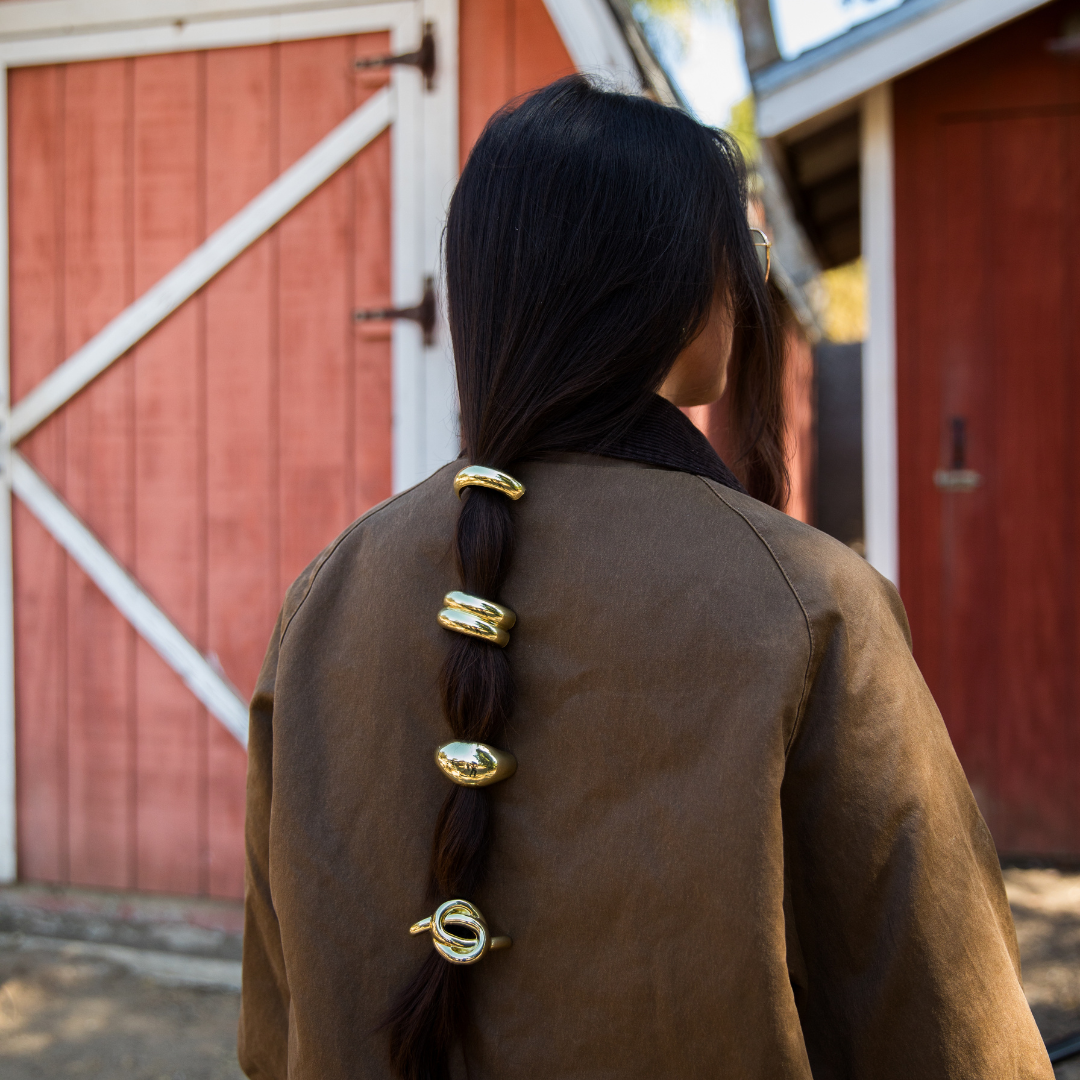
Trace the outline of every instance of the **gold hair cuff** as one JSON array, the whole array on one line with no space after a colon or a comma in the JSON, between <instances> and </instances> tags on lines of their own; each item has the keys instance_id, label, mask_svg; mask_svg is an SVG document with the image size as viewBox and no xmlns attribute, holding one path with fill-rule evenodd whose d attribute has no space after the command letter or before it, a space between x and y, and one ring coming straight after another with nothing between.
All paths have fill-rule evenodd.
<instances>
[{"instance_id":1,"label":"gold hair cuff","mask_svg":"<svg viewBox=\"0 0 1080 1080\"><path fill-rule=\"evenodd\" d=\"M425 918L410 926L409 931L413 936L430 931L436 949L448 962L459 964L469 964L477 962L490 950L509 948L512 944L512 939L504 935L491 937L483 916L475 906L464 900L454 899L445 902L438 907L434 916ZM471 930L474 936L466 938L447 931L447 926L461 926Z\"/></svg>"},{"instance_id":2,"label":"gold hair cuff","mask_svg":"<svg viewBox=\"0 0 1080 1080\"><path fill-rule=\"evenodd\" d=\"M476 637L503 647L510 641L508 631L516 624L516 615L507 607L455 590L444 597L444 608L438 613L438 622L444 628Z\"/></svg>"},{"instance_id":3,"label":"gold hair cuff","mask_svg":"<svg viewBox=\"0 0 1080 1080\"><path fill-rule=\"evenodd\" d=\"M525 494L525 488L518 480L501 471L478 465L466 467L457 473L453 482L454 493L460 498L462 490L470 486L484 487L502 493L515 502Z\"/></svg>"},{"instance_id":4,"label":"gold hair cuff","mask_svg":"<svg viewBox=\"0 0 1080 1080\"><path fill-rule=\"evenodd\" d=\"M516 758L512 754L483 743L471 742L450 742L438 748L435 754L436 763L442 772L455 783L469 787L479 787L497 783L512 776L517 768Z\"/></svg>"}]
</instances>

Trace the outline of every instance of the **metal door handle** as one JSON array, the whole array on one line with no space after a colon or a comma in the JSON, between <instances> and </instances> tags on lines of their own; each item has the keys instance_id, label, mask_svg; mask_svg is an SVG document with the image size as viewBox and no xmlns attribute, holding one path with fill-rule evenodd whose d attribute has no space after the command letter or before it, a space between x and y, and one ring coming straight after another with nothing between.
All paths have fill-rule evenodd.
<instances>
[{"instance_id":1,"label":"metal door handle","mask_svg":"<svg viewBox=\"0 0 1080 1080\"><path fill-rule=\"evenodd\" d=\"M933 477L935 485L942 491L955 492L971 492L978 488L983 480L980 473L967 467L966 458L967 440L966 417L955 416L950 419L951 445L951 468L936 470Z\"/></svg>"},{"instance_id":2,"label":"metal door handle","mask_svg":"<svg viewBox=\"0 0 1080 1080\"><path fill-rule=\"evenodd\" d=\"M982 484L982 476L978 471L967 469L939 469L934 472L933 478L935 486L943 491L954 492L972 492Z\"/></svg>"}]
</instances>

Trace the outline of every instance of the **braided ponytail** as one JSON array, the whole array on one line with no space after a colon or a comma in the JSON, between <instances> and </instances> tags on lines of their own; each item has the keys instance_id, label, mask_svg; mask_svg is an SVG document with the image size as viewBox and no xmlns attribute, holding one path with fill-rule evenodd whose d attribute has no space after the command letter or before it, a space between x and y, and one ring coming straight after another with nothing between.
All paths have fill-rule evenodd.
<instances>
[{"instance_id":1,"label":"braided ponytail","mask_svg":"<svg viewBox=\"0 0 1080 1080\"><path fill-rule=\"evenodd\" d=\"M465 1021L465 968L447 962L434 950L395 1008L391 1021L391 1061L399 1076L411 1080L444 1080L448 1075L446 1061ZM513 706L513 682L506 650L469 636L454 635L439 679L443 713L455 737L468 742L498 743ZM471 895L482 880L491 833L491 788L452 785L438 816L431 851L428 898L433 903ZM478 486L466 490L457 524L455 550L464 591L497 601L513 550L513 523L506 497Z\"/></svg>"},{"instance_id":2,"label":"braided ponytail","mask_svg":"<svg viewBox=\"0 0 1080 1080\"><path fill-rule=\"evenodd\" d=\"M680 112L641 98L600 90L582 76L570 76L492 117L471 154L452 199L446 229L447 286L464 448L469 462L503 470L552 450L590 447L629 428L647 407L682 349L705 326L721 282L738 318L737 348L751 360L740 385L741 414L756 418L749 442L774 440L782 425L774 388L782 362L779 333L748 231L745 170L735 142ZM468 1028L468 969L432 951L388 1015L391 1064L400 1080L448 1080L450 1052ZM439 688L444 717L457 740L498 744L514 706L511 649L457 633L449 635ZM437 817L430 859L428 903L467 900L483 881L493 829L493 788L452 785ZM480 486L464 490L454 540L461 586L466 593L497 604L513 557L515 509L505 494ZM783 455L768 445L758 457L774 466L759 489L772 501L783 484ZM515 962L513 953L484 963Z\"/></svg>"}]
</instances>

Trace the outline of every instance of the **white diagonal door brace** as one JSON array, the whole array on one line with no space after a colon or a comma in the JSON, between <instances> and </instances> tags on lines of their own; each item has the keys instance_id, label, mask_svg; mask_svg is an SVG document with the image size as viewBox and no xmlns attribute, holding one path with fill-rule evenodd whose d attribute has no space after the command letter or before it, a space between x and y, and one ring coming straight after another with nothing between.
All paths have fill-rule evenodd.
<instances>
[{"instance_id":1,"label":"white diagonal door brace","mask_svg":"<svg viewBox=\"0 0 1080 1080\"><path fill-rule=\"evenodd\" d=\"M90 383L392 124L395 112L392 87L380 90L243 208L178 265L57 368L11 409L8 432L11 444L18 442ZM219 721L246 747L247 739L247 705L232 686L208 662L70 508L20 454L11 449L9 480L15 493L74 560Z\"/></svg>"},{"instance_id":2,"label":"white diagonal door brace","mask_svg":"<svg viewBox=\"0 0 1080 1080\"><path fill-rule=\"evenodd\" d=\"M247 743L247 707L233 686L214 669L60 497L17 451L11 450L10 466L12 489L41 523L138 632L179 676L211 713L246 747Z\"/></svg>"},{"instance_id":3,"label":"white diagonal door brace","mask_svg":"<svg viewBox=\"0 0 1080 1080\"><path fill-rule=\"evenodd\" d=\"M394 111L392 88L381 89L220 228L182 262L135 301L12 407L10 419L10 442L18 442L111 365L336 172L392 123Z\"/></svg>"}]
</instances>

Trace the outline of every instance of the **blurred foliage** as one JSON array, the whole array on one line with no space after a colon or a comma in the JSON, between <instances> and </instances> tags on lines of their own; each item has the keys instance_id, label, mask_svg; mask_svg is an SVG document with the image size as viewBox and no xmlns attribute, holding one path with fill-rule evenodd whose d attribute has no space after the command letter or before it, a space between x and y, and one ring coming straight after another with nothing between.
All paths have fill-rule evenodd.
<instances>
[{"instance_id":1,"label":"blurred foliage","mask_svg":"<svg viewBox=\"0 0 1080 1080\"><path fill-rule=\"evenodd\" d=\"M641 0L641 6L648 10L653 15L664 18L678 18L686 16L693 10L706 11L715 10L721 7L734 7L734 0Z\"/></svg>"},{"instance_id":2,"label":"blurred foliage","mask_svg":"<svg viewBox=\"0 0 1080 1080\"><path fill-rule=\"evenodd\" d=\"M860 258L851 262L824 272L820 275L817 305L825 337L832 342L856 342L864 340L866 332L866 276L863 262Z\"/></svg>"},{"instance_id":3,"label":"blurred foliage","mask_svg":"<svg viewBox=\"0 0 1080 1080\"><path fill-rule=\"evenodd\" d=\"M725 128L737 141L747 162L753 164L760 156L760 142L756 131L755 104L753 95L749 95L732 106L729 118Z\"/></svg>"},{"instance_id":4,"label":"blurred foliage","mask_svg":"<svg viewBox=\"0 0 1080 1080\"><path fill-rule=\"evenodd\" d=\"M680 53L684 52L689 40L691 13L716 11L726 8L734 8L734 0L638 0L633 5L633 13L645 30L654 47L661 46L660 51L667 51L663 47L673 48Z\"/></svg>"}]
</instances>

